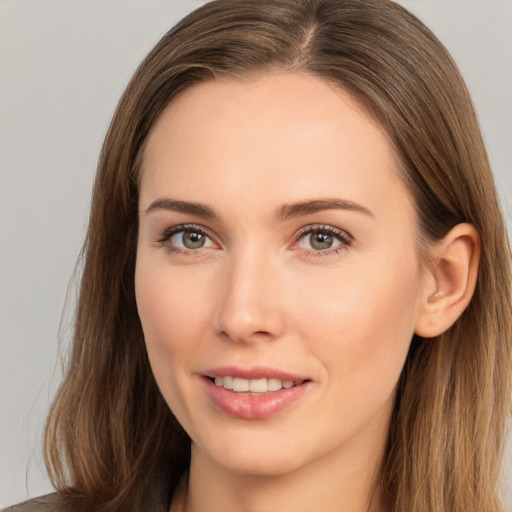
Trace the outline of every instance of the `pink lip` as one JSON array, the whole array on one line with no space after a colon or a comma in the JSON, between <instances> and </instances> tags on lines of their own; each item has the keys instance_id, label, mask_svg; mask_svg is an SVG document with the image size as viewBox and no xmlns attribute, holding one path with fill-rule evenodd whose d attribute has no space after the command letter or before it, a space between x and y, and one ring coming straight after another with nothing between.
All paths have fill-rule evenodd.
<instances>
[{"instance_id":1,"label":"pink lip","mask_svg":"<svg viewBox=\"0 0 512 512\"><path fill-rule=\"evenodd\" d=\"M300 382L305 380L309 380L308 377L301 376L281 371L281 370L261 366L248 368L242 368L234 366L224 366L208 370L204 372L204 375L211 378L229 376L247 379L272 378L283 380L287 380L295 382Z\"/></svg>"},{"instance_id":2,"label":"pink lip","mask_svg":"<svg viewBox=\"0 0 512 512\"><path fill-rule=\"evenodd\" d=\"M242 419L252 420L268 418L285 409L301 398L312 383L310 380L273 369L259 367L257 368L245 369L230 367L221 367L207 372L203 380L207 394L215 406L224 413L230 416ZM278 391L256 394L239 393L228 390L216 385L212 380L215 376L230 376L247 379L268 378L276 378L282 380L289 380L302 383L288 389L282 389Z\"/></svg>"}]
</instances>

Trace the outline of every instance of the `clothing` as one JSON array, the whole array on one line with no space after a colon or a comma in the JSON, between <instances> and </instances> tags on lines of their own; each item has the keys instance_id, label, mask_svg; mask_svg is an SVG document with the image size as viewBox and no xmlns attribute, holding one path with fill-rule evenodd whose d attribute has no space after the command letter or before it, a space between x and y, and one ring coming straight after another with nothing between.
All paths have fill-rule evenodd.
<instances>
[{"instance_id":1,"label":"clothing","mask_svg":"<svg viewBox=\"0 0 512 512\"><path fill-rule=\"evenodd\" d=\"M54 493L35 498L9 507L0 511L1 512L73 512L73 508L66 507L59 499L57 493ZM170 500L160 493L153 496L153 499L148 499L144 507L137 512L168 512L169 510Z\"/></svg>"},{"instance_id":2,"label":"clothing","mask_svg":"<svg viewBox=\"0 0 512 512\"><path fill-rule=\"evenodd\" d=\"M168 472L163 470L155 472L155 475L145 493L144 506L137 509L137 512L169 512L171 500L174 490L174 486ZM57 493L54 493L35 498L12 506L1 510L0 512L74 512L74 507L68 507L60 500Z\"/></svg>"},{"instance_id":3,"label":"clothing","mask_svg":"<svg viewBox=\"0 0 512 512\"><path fill-rule=\"evenodd\" d=\"M73 512L74 509L64 505L58 497L57 493L52 493L17 504L1 510L0 512ZM144 507L138 509L138 512L169 512L171 497L169 494L169 489L163 489L159 485L152 486L153 493L149 493L149 496L145 503Z\"/></svg>"},{"instance_id":4,"label":"clothing","mask_svg":"<svg viewBox=\"0 0 512 512\"><path fill-rule=\"evenodd\" d=\"M47 495L32 499L16 505L3 509L2 512L65 512L65 508L58 501L56 492Z\"/></svg>"}]
</instances>

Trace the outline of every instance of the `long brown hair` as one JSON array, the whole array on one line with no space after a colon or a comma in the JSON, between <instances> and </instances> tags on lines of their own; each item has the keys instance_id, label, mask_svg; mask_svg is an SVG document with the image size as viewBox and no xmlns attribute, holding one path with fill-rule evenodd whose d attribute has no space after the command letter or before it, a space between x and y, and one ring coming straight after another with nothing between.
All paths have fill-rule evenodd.
<instances>
[{"instance_id":1,"label":"long brown hair","mask_svg":"<svg viewBox=\"0 0 512 512\"><path fill-rule=\"evenodd\" d=\"M83 270L69 370L51 410L46 429L46 461L52 480L63 496L92 510L137 510L148 497L145 493L155 476L164 473L170 492L189 463L189 440L162 399L149 366L134 296L134 272L137 237L138 184L145 141L157 117L178 92L196 83L225 77L244 78L274 70L306 72L350 92L387 130L402 164L402 175L414 199L422 244L440 239L458 222L470 222L479 230L482 248L479 275L473 300L454 326L438 338L426 341L415 337L400 380L386 451L379 476L386 512L497 512L502 510L497 491L511 394L511 276L509 244L478 122L466 87L446 49L422 23L402 7L388 0L215 0L197 9L168 32L140 65L120 101L105 140L95 182L89 228L83 254Z\"/></svg>"}]
</instances>

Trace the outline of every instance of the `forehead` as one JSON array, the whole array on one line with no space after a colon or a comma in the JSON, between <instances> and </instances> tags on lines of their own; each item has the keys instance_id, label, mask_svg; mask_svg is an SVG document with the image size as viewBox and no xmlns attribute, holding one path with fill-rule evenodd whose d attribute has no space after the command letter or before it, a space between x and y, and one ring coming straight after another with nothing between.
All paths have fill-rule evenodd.
<instances>
[{"instance_id":1,"label":"forehead","mask_svg":"<svg viewBox=\"0 0 512 512\"><path fill-rule=\"evenodd\" d=\"M264 75L253 81L221 80L202 83L186 89L167 106L150 133L143 158L141 201L148 195L180 194L182 199L208 202L217 198L221 201L235 192L242 197L241 206L261 206L272 200L283 202L301 200L307 197L341 195L358 203L366 196L387 194L409 200L399 175L399 164L388 136L378 123L346 92L310 75L294 73Z\"/></svg>"}]
</instances>

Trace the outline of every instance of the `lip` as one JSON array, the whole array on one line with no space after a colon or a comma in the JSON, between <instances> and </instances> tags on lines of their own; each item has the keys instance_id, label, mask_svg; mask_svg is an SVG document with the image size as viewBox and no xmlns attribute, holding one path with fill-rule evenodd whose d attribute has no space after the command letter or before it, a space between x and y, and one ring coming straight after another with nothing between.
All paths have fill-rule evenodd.
<instances>
[{"instance_id":1,"label":"lip","mask_svg":"<svg viewBox=\"0 0 512 512\"><path fill-rule=\"evenodd\" d=\"M282 371L274 368L260 366L248 368L244 368L233 366L224 366L208 370L204 372L204 376L210 378L230 376L240 378L247 379L274 378L282 380L287 380L297 382L312 380L307 377Z\"/></svg>"},{"instance_id":2,"label":"lip","mask_svg":"<svg viewBox=\"0 0 512 512\"><path fill-rule=\"evenodd\" d=\"M247 368L225 367L208 370L203 377L203 381L207 395L218 410L232 417L248 420L257 420L271 417L286 409L299 400L313 383L309 379L271 368L259 367ZM237 393L216 385L213 380L216 376L220 377L231 376L245 379L274 378L282 380L288 380L301 383L291 388L270 392L254 394Z\"/></svg>"}]
</instances>

